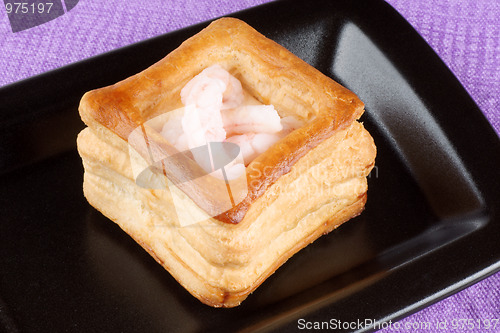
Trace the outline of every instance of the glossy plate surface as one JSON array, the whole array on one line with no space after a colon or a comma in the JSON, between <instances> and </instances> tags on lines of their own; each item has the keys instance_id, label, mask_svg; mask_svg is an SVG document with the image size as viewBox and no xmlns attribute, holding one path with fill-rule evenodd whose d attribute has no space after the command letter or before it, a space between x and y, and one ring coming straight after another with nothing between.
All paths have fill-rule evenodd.
<instances>
[{"instance_id":1,"label":"glossy plate surface","mask_svg":"<svg viewBox=\"0 0 500 333\"><path fill-rule=\"evenodd\" d=\"M364 213L301 251L287 262L239 307L234 309L213 309L202 304L190 295L159 265L118 227L88 205L82 194L82 165L75 148L75 137L83 126L76 111L83 92L117 82L151 65L204 27L206 23L171 33L77 63L0 89L0 315L0 327L12 332L94 332L195 332L296 330L299 317L309 321L353 321L368 319L387 320L401 318L500 269L500 236L500 143L494 131L462 87L431 49L398 13L383 1L280 1L234 14L353 91L367 104L362 119L379 147L376 166L369 179L368 202Z\"/></svg>"}]
</instances>

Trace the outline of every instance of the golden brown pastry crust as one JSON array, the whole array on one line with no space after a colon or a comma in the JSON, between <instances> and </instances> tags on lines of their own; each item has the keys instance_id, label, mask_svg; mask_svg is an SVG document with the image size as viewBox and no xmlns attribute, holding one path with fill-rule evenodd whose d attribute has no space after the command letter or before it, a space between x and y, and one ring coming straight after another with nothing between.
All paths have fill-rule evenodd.
<instances>
[{"instance_id":1,"label":"golden brown pastry crust","mask_svg":"<svg viewBox=\"0 0 500 333\"><path fill-rule=\"evenodd\" d=\"M230 224L211 219L186 227L178 227L171 196L176 194L167 191L145 189L136 185L129 160L127 143L105 128L96 131L88 127L78 136L78 148L85 166L84 193L89 202L106 216L117 223L161 264L192 294L206 304L213 306L231 307L239 304L269 276L292 255L322 235L332 230L344 222L361 213L365 204L367 187L366 178L373 165L375 150L372 138L359 122L354 122L347 129L336 131L334 135L320 144L294 165L289 173L281 177L258 199L253 203L243 221L237 224ZM193 204L185 210L195 209Z\"/></svg>"},{"instance_id":2,"label":"golden brown pastry crust","mask_svg":"<svg viewBox=\"0 0 500 333\"><path fill-rule=\"evenodd\" d=\"M161 264L193 295L208 305L230 307L238 305L270 275L292 255L313 241L361 212L366 201L367 184L366 177L374 165L376 150L372 137L357 120L363 111L363 104L355 95L239 20L226 18L216 21L187 41L165 58L144 71L114 85L86 93L80 104L80 115L88 126L78 136L78 149L84 164L84 193L90 203L129 234ZM291 115L307 122L305 126L291 133L253 161L247 168L248 195L242 202L229 211L191 226L179 227L175 208L190 212L200 208L211 214L218 206L217 191L213 187L179 186L182 192L142 188L136 184L130 160L128 136L137 128L147 132L148 142L160 154L172 155L177 150L145 123L165 112L181 107L180 90L195 75L213 64L219 64L240 80L244 88L263 103L273 104L282 117ZM187 158L184 165L171 165L166 175L171 179L186 177L200 168ZM174 207L173 198L185 200L183 207ZM141 147L135 147L142 156L146 155Z\"/></svg>"},{"instance_id":3,"label":"golden brown pastry crust","mask_svg":"<svg viewBox=\"0 0 500 333\"><path fill-rule=\"evenodd\" d=\"M181 107L180 90L192 78L204 69L214 64L219 64L238 78L246 90L263 103L274 105L282 117L292 115L306 121L307 125L292 133L250 163L247 182L250 186L246 198L232 209L216 217L223 222L238 223L243 219L251 204L267 190L281 175L286 174L294 163L311 149L333 134L335 130L346 127L361 116L364 106L357 96L300 59L278 44L266 38L244 22L233 18L224 18L216 21L196 35L187 40L178 48L148 69L114 85L85 93L80 105L80 115L89 128L97 123L109 129L125 140L140 125L162 113ZM216 201L219 196L213 194L217 185L209 184L195 188L188 188L193 183L180 181L187 195L207 212L217 211L221 204ZM150 135L155 138L154 143L167 156L174 154L176 149L159 136ZM183 172L169 174L170 177L183 177ZM190 169L193 173L200 172L195 164ZM206 193L200 192L199 188L212 189Z\"/></svg>"}]
</instances>

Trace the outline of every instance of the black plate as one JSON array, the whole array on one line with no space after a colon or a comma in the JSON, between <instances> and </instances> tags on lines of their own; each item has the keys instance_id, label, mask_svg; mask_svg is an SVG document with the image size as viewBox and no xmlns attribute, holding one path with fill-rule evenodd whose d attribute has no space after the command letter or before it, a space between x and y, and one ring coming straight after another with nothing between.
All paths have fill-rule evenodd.
<instances>
[{"instance_id":1,"label":"black plate","mask_svg":"<svg viewBox=\"0 0 500 333\"><path fill-rule=\"evenodd\" d=\"M88 205L82 194L82 166L75 149L75 136L83 126L77 113L78 100L85 91L113 83L146 68L207 24L200 24L105 54L0 89L0 163L1 175L0 272L0 321L7 330L30 332L92 331L113 332L197 332L282 329L297 330L299 317L309 321L353 321L368 319L387 320L400 318L465 287L499 270L500 208L500 141L477 107L443 63L399 14L383 1L281 1L234 14L355 92L366 102L366 112L362 119L379 146L376 167L369 180L369 199L364 213L303 250L287 262L239 307L234 309L213 309L198 302L120 229Z\"/></svg>"}]
</instances>

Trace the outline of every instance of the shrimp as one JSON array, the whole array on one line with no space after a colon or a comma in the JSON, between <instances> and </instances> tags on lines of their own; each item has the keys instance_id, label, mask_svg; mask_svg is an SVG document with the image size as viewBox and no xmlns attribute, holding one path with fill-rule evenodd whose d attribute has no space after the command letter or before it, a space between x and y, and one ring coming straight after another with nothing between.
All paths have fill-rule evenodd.
<instances>
[{"instance_id":1,"label":"shrimp","mask_svg":"<svg viewBox=\"0 0 500 333\"><path fill-rule=\"evenodd\" d=\"M247 165L254 159L259 155L263 153L268 150L271 146L281 139L281 136L278 134L264 133L247 133L245 134L237 135L229 137L225 142L230 142L239 145L244 160L244 164Z\"/></svg>"},{"instance_id":2,"label":"shrimp","mask_svg":"<svg viewBox=\"0 0 500 333\"><path fill-rule=\"evenodd\" d=\"M226 109L235 108L242 104L244 97L243 90L240 81L233 76L228 72L218 65L213 65L204 70L187 83L185 87L181 91L181 99L184 105L194 104L198 107L211 106L216 106L220 109Z\"/></svg>"},{"instance_id":3,"label":"shrimp","mask_svg":"<svg viewBox=\"0 0 500 333\"><path fill-rule=\"evenodd\" d=\"M223 101L222 110L235 108L241 105L245 99L242 86L239 80L234 77L228 73L229 77L227 88L223 94Z\"/></svg>"},{"instance_id":4,"label":"shrimp","mask_svg":"<svg viewBox=\"0 0 500 333\"><path fill-rule=\"evenodd\" d=\"M243 134L252 132L255 133L259 132L266 133L276 133L282 130L282 126L280 121L280 117L272 105L248 105L237 108L225 110L222 111L222 118L225 130L228 135L237 134Z\"/></svg>"},{"instance_id":5,"label":"shrimp","mask_svg":"<svg viewBox=\"0 0 500 333\"><path fill-rule=\"evenodd\" d=\"M182 124L183 112L175 112L165 123L162 128L160 134L175 147L178 151L184 151L189 149L187 141L187 135L183 132Z\"/></svg>"},{"instance_id":6,"label":"shrimp","mask_svg":"<svg viewBox=\"0 0 500 333\"><path fill-rule=\"evenodd\" d=\"M211 142L229 142L237 144L240 148L240 153L239 157L226 164L224 169L227 179L233 179L238 177L244 172L245 168L254 158L266 151L279 140L297 128L302 126L302 122L291 116L281 119L273 105L263 105L243 90L241 82L217 64L207 68L188 82L181 91L181 100L185 106L183 112L170 118L163 127L161 134L180 151L191 150L196 161L208 173L218 178L223 178L222 169L211 159L216 158L210 151L207 162L207 155L201 150L195 148L207 145Z\"/></svg>"},{"instance_id":7,"label":"shrimp","mask_svg":"<svg viewBox=\"0 0 500 333\"><path fill-rule=\"evenodd\" d=\"M210 142L221 142L225 140L227 135L222 119L221 110L239 106L243 101L244 97L243 90L239 81L218 65L214 65L205 69L191 80L186 85L181 91L181 99L185 106L185 110L184 115L181 121L182 130L186 135L187 147L191 149L201 146L206 145ZM195 160L201 165L206 165L203 160L207 156L202 154L193 153ZM205 170L208 172L212 170Z\"/></svg>"},{"instance_id":8,"label":"shrimp","mask_svg":"<svg viewBox=\"0 0 500 333\"><path fill-rule=\"evenodd\" d=\"M282 131L280 133L281 136L284 137L295 130L303 126L304 124L302 121L293 116L289 116L281 118Z\"/></svg>"},{"instance_id":9,"label":"shrimp","mask_svg":"<svg viewBox=\"0 0 500 333\"><path fill-rule=\"evenodd\" d=\"M234 135L227 138L225 142L231 142L239 145L244 161L245 165L247 165L259 155L266 151L278 141L296 129L301 127L304 124L299 120L292 116L285 117L280 120L278 115L278 122L281 127L281 130L275 131L280 127L274 122L277 120L272 117L263 117L260 119L271 119L271 121L266 124L270 127L274 126L274 132L270 133L265 133L266 127L261 124L257 124L256 119L250 120L250 122L255 122L255 128L252 123L245 127L245 129L258 129L258 132L249 132L238 135ZM225 113L223 111L223 119L226 125L227 118L224 117ZM231 133L227 126L225 127L227 132ZM273 107L272 111L277 114ZM253 116L252 112L249 118ZM241 130L244 127L240 127Z\"/></svg>"},{"instance_id":10,"label":"shrimp","mask_svg":"<svg viewBox=\"0 0 500 333\"><path fill-rule=\"evenodd\" d=\"M185 108L184 115L181 121L183 131L187 136L187 142L190 149L205 145L209 142L223 142L226 138L226 132L224 129L222 119L219 111L215 108L210 108L200 109L188 104Z\"/></svg>"},{"instance_id":11,"label":"shrimp","mask_svg":"<svg viewBox=\"0 0 500 333\"><path fill-rule=\"evenodd\" d=\"M213 65L204 70L187 83L185 87L181 90L181 99L186 108L184 116L182 120L182 126L184 133L189 133L187 140L189 148L194 148L212 141L217 141L222 142L226 137L226 133L222 119L221 110L236 108L243 102L244 98L243 90L240 82L228 72L218 65Z\"/></svg>"}]
</instances>

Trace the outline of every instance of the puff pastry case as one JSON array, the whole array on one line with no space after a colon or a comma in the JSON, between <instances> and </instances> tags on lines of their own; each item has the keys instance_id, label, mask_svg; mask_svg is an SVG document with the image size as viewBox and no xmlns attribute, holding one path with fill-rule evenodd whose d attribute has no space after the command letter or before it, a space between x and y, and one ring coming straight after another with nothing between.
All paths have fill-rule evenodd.
<instances>
[{"instance_id":1,"label":"puff pastry case","mask_svg":"<svg viewBox=\"0 0 500 333\"><path fill-rule=\"evenodd\" d=\"M223 17L187 40L164 58L147 69L113 85L88 92L82 98L79 109L81 117L87 126L77 137L78 150L85 169L83 189L88 202L132 237L190 293L204 303L214 307L235 307L293 255L312 242L362 212L367 198L367 176L375 164L376 149L373 139L358 120L365 108L357 96L240 20Z\"/></svg>"}]
</instances>

